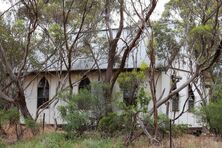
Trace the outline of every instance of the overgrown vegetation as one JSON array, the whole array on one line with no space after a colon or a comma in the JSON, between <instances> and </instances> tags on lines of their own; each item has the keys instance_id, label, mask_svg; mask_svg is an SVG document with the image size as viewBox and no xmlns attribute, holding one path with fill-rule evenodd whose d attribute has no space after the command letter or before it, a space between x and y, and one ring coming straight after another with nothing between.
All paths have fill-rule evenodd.
<instances>
[{"instance_id":1,"label":"overgrown vegetation","mask_svg":"<svg viewBox=\"0 0 222 148\"><path fill-rule=\"evenodd\" d=\"M84 131L96 128L99 121L103 115L104 113L104 102L101 96L104 87L108 87L101 83L92 83L91 87L89 88L93 88L92 91L86 88L84 89L80 89L79 93L74 95L70 95L68 90L66 91L61 94L61 98L66 102L66 106L60 106L60 108L59 108L62 118L68 123L65 125L65 129L67 132L69 137L78 136L82 135Z\"/></svg>"},{"instance_id":2,"label":"overgrown vegetation","mask_svg":"<svg viewBox=\"0 0 222 148\"><path fill-rule=\"evenodd\" d=\"M221 60L222 49L221 32L222 1L218 0L204 0L200 1L184 0L170 0L160 20L154 21L150 18L159 0L141 1L131 0L127 1L121 0L71 0L55 1L44 0L14 1L10 0L11 7L0 15L0 127L0 137L5 137L4 125L15 125L16 133L18 138L17 125L20 125L19 114L24 117L25 128L29 128L35 136L40 132L37 122L38 118L43 111L48 108L50 112L55 102L54 110L61 97L66 105L59 108L61 115L65 123L64 127L66 135L47 136L40 140L39 146L56 147L66 146L67 141L67 147L71 146L67 138L76 139L80 138L89 131L93 130L100 133L104 138L116 137L119 133L124 136L124 144L127 146L144 134L150 139L161 140L161 134L169 134L169 119L165 116L159 114L159 107L168 103L184 89L190 84L195 85L202 100L208 94L204 92L207 77L204 73L214 74L214 64ZM215 134L222 136L222 127L220 123L222 115L218 114L222 109L221 92L222 86L216 85L211 102L202 107L199 114ZM52 78L54 91L49 90L52 86L38 88L37 97L36 120L34 120L33 114L28 108L29 103L27 93L38 78L42 76ZM75 94L76 86L79 80L73 79L75 69L85 73L81 81L89 73L97 73L99 82L94 83L89 87L79 89L78 94ZM178 76L178 86L167 92L169 86L164 86L164 76L176 75L177 70L184 74L182 82ZM181 135L186 131L187 125L172 125L172 131L175 138ZM136 67L140 64L139 54L144 54L146 62L149 66L143 64L140 68ZM121 89L118 94L113 94L117 81ZM88 141L94 146L101 143L106 143L104 139L98 142ZM221 62L216 71L221 74ZM148 108L150 100L153 106ZM58 83L53 83L55 77ZM58 122L54 117L56 127ZM137 68L131 71L131 67ZM30 95L36 95L32 91ZM53 117L56 114L53 109ZM161 86L159 92L159 81ZM43 106L39 105L38 100Z\"/></svg>"},{"instance_id":3,"label":"overgrown vegetation","mask_svg":"<svg viewBox=\"0 0 222 148\"><path fill-rule=\"evenodd\" d=\"M29 147L38 148L60 148L58 147L73 148L73 147L82 148L123 148L124 146L122 142L122 137L105 138L102 138L96 134L89 134L82 137L71 140L64 138L64 135L60 133L49 133L51 134L46 134L40 135L28 140L22 141L19 142L14 145L5 145L5 144L0 142L0 147L2 146L3 148L9 146L7 147L14 148L31 148ZM205 148L214 147L212 148L217 148L221 147L222 142L221 141L217 141L212 137L195 137L191 135L184 135L180 137L179 137L174 140L174 145L175 147L179 147L183 146L185 148L198 148L200 147ZM166 139L161 142L162 143L157 146L153 145L147 143L147 141L146 137L142 136L132 144L131 147L139 148L143 147L144 148L150 148L155 147L153 148L164 147L169 147L169 139Z\"/></svg>"},{"instance_id":4,"label":"overgrown vegetation","mask_svg":"<svg viewBox=\"0 0 222 148\"><path fill-rule=\"evenodd\" d=\"M19 112L17 108L12 108L7 110L1 109L0 110L0 137L2 136L6 136L6 134L3 128L3 126L9 124L9 125L13 125L17 126L18 123L19 125ZM17 131L16 132L17 134Z\"/></svg>"},{"instance_id":5,"label":"overgrown vegetation","mask_svg":"<svg viewBox=\"0 0 222 148\"><path fill-rule=\"evenodd\" d=\"M203 104L199 111L196 112L201 118L203 122L208 124L207 125L211 131L217 135L222 136L222 123L221 125L222 117L222 113L221 115L222 107L222 94L221 89L222 91L222 86L221 81L217 81L219 82L215 84L212 90L212 97L209 103L205 104Z\"/></svg>"},{"instance_id":6,"label":"overgrown vegetation","mask_svg":"<svg viewBox=\"0 0 222 148\"><path fill-rule=\"evenodd\" d=\"M92 148L96 147L101 148L107 147L106 148L118 147L122 147L121 140L122 139L117 139L116 138L115 143L113 139L103 139L96 135L88 135L70 140L71 139L66 139L64 134L60 133L49 133L51 134L46 134L39 136L36 137L29 141L22 141L18 143L11 147L20 148L31 148L29 147L43 148L47 147L48 148L62 148L60 147L68 148L77 147L88 148Z\"/></svg>"}]
</instances>

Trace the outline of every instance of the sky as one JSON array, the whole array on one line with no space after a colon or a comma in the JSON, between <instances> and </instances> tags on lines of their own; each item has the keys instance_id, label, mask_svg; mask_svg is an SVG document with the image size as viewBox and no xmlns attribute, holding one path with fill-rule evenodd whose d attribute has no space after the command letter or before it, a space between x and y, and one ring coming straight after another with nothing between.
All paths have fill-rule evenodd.
<instances>
[{"instance_id":1,"label":"sky","mask_svg":"<svg viewBox=\"0 0 222 148\"><path fill-rule=\"evenodd\" d=\"M156 20L160 19L161 15L164 10L164 5L168 2L170 1L168 0L158 0L157 5L155 9L153 14L151 16L151 20Z\"/></svg>"},{"instance_id":2,"label":"sky","mask_svg":"<svg viewBox=\"0 0 222 148\"><path fill-rule=\"evenodd\" d=\"M158 20L161 16L162 13L164 9L164 5L168 2L170 1L168 0L158 0L156 8L155 8L154 12L151 17L151 20ZM7 1L0 0L0 12L4 12L6 10L11 6L9 5L11 4L7 3Z\"/></svg>"},{"instance_id":3,"label":"sky","mask_svg":"<svg viewBox=\"0 0 222 148\"><path fill-rule=\"evenodd\" d=\"M6 10L11 6L9 5L4 1L1 0L0 3L0 12L2 12Z\"/></svg>"}]
</instances>

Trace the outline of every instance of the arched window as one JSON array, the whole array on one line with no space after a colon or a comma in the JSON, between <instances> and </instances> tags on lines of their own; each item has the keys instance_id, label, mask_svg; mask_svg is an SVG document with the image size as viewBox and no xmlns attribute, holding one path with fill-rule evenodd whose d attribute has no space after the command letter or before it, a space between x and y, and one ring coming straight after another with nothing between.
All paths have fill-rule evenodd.
<instances>
[{"instance_id":1,"label":"arched window","mask_svg":"<svg viewBox=\"0 0 222 148\"><path fill-rule=\"evenodd\" d=\"M90 93L91 92L90 81L88 77L84 76L83 77L79 84L79 93L86 94ZM78 100L77 104L78 108L79 109L88 110L90 108L87 103L86 101L91 98L87 97L85 97L85 98Z\"/></svg>"},{"instance_id":2,"label":"arched window","mask_svg":"<svg viewBox=\"0 0 222 148\"><path fill-rule=\"evenodd\" d=\"M37 108L39 108L41 106L42 109L44 107L49 104L42 105L49 100L49 84L47 80L46 80L44 76L39 82L38 86L37 95Z\"/></svg>"},{"instance_id":3,"label":"arched window","mask_svg":"<svg viewBox=\"0 0 222 148\"><path fill-rule=\"evenodd\" d=\"M86 89L90 91L91 90L90 85L90 81L88 77L87 76L83 76L83 77L79 84L79 91L82 89Z\"/></svg>"},{"instance_id":4,"label":"arched window","mask_svg":"<svg viewBox=\"0 0 222 148\"><path fill-rule=\"evenodd\" d=\"M172 101L172 111L175 112L179 111L179 93L176 93L175 95L171 97ZM177 82L179 81L179 77L178 79L175 74L173 75L171 75L171 88L170 92L175 91L173 90L177 89Z\"/></svg>"},{"instance_id":5,"label":"arched window","mask_svg":"<svg viewBox=\"0 0 222 148\"><path fill-rule=\"evenodd\" d=\"M188 105L188 111L192 111L193 107L194 109L195 98L194 93L192 89L192 87L189 83L188 88L188 98L189 96Z\"/></svg>"}]
</instances>

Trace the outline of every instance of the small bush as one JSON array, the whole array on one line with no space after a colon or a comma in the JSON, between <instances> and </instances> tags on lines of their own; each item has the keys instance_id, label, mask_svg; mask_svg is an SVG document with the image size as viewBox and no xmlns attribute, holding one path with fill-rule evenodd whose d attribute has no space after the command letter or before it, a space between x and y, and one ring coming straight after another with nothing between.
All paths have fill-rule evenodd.
<instances>
[{"instance_id":1,"label":"small bush","mask_svg":"<svg viewBox=\"0 0 222 148\"><path fill-rule=\"evenodd\" d=\"M32 119L26 118L25 121L26 127L30 129L31 129L33 135L36 135L39 131L39 125Z\"/></svg>"},{"instance_id":2,"label":"small bush","mask_svg":"<svg viewBox=\"0 0 222 148\"><path fill-rule=\"evenodd\" d=\"M170 131L170 119L164 114L159 114L158 119L158 128L160 133L159 133L162 138L164 138L164 135L169 135ZM178 137L184 135L182 134L187 133L188 127L188 125L186 124L173 124L172 122L171 128L172 132L172 136L174 137ZM151 119L146 120L145 123L148 124L151 130L154 128L153 121L152 117Z\"/></svg>"},{"instance_id":3,"label":"small bush","mask_svg":"<svg viewBox=\"0 0 222 148\"><path fill-rule=\"evenodd\" d=\"M212 93L212 98L208 104L202 104L202 105L199 110L196 110L195 112L200 118L203 122L207 123L207 125L211 131L217 135L218 135L222 136L222 123L221 125L222 117L222 113L221 115L222 107L222 87L221 80L219 80L218 83L213 86Z\"/></svg>"},{"instance_id":4,"label":"small bush","mask_svg":"<svg viewBox=\"0 0 222 148\"><path fill-rule=\"evenodd\" d=\"M6 146L6 145L2 140L0 137L0 148L5 148Z\"/></svg>"},{"instance_id":5,"label":"small bush","mask_svg":"<svg viewBox=\"0 0 222 148\"><path fill-rule=\"evenodd\" d=\"M186 124L177 124L179 125L174 124L172 127L172 134L174 137L178 137L183 135L183 134L187 133L188 127L188 125Z\"/></svg>"},{"instance_id":6,"label":"small bush","mask_svg":"<svg viewBox=\"0 0 222 148\"><path fill-rule=\"evenodd\" d=\"M99 123L98 128L100 132L102 132L103 135L108 136L114 136L114 133L118 132L123 130L124 120L123 116L120 116L115 113L110 113L110 114L102 118Z\"/></svg>"},{"instance_id":7,"label":"small bush","mask_svg":"<svg viewBox=\"0 0 222 148\"><path fill-rule=\"evenodd\" d=\"M37 136L30 140L26 141L21 141L10 147L20 148L24 148L22 147L29 148L33 147L38 148L59 148L63 147L68 148L72 148L72 144L71 141L65 139L65 138L64 134L58 133L52 133L48 134L45 134Z\"/></svg>"},{"instance_id":8,"label":"small bush","mask_svg":"<svg viewBox=\"0 0 222 148\"><path fill-rule=\"evenodd\" d=\"M8 110L0 110L0 126L7 123L14 124L18 123L19 119L19 110L18 112L17 108L12 108Z\"/></svg>"},{"instance_id":9,"label":"small bush","mask_svg":"<svg viewBox=\"0 0 222 148\"><path fill-rule=\"evenodd\" d=\"M160 131L164 134L165 134L169 133L170 127L170 119L168 118L169 117L164 114L159 114L158 119L158 126Z\"/></svg>"},{"instance_id":10,"label":"small bush","mask_svg":"<svg viewBox=\"0 0 222 148\"><path fill-rule=\"evenodd\" d=\"M11 124L16 125L19 121L19 110L18 112L17 108L12 108L8 110L1 109L3 110L0 110L0 137L2 137L6 136L6 133L2 127L4 124L8 124L13 125Z\"/></svg>"},{"instance_id":11,"label":"small bush","mask_svg":"<svg viewBox=\"0 0 222 148\"><path fill-rule=\"evenodd\" d=\"M220 113L222 110L222 99L220 100L218 100L214 102L212 102L205 106L202 106L200 110L199 114L202 118L203 121L207 121L205 122L209 124L208 125L211 131L215 133L217 135L218 135L222 136L222 123L221 125L222 118L222 114Z\"/></svg>"},{"instance_id":12,"label":"small bush","mask_svg":"<svg viewBox=\"0 0 222 148\"><path fill-rule=\"evenodd\" d=\"M103 84L98 82L99 83L92 83L90 88L92 88L92 90L85 89L81 89L78 94L75 94L71 95L68 93L64 92L62 93L60 98L62 98L68 103L64 106L60 106L59 108L62 118L68 123L64 126L69 138L73 137L82 135L84 131L91 129L97 125L99 120L100 120L104 112L104 102L101 95L103 90L104 85Z\"/></svg>"},{"instance_id":13,"label":"small bush","mask_svg":"<svg viewBox=\"0 0 222 148\"><path fill-rule=\"evenodd\" d=\"M68 123L65 125L64 126L65 131L67 132L67 136L70 138L75 138L73 137L82 135L85 130L86 130L89 123L89 117L87 113L82 111L78 110L72 108L71 105L69 105L65 107L63 105L60 109L60 111L62 114L63 119Z\"/></svg>"}]
</instances>

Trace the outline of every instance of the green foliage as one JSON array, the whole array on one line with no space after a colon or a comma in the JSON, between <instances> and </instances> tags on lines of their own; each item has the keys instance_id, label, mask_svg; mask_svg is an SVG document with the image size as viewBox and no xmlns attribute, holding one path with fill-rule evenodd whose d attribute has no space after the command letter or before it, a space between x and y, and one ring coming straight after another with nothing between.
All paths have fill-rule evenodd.
<instances>
[{"instance_id":1,"label":"green foliage","mask_svg":"<svg viewBox=\"0 0 222 148\"><path fill-rule=\"evenodd\" d=\"M129 99L133 99L132 103L127 103L126 99L125 101L117 100L117 103L121 111L120 112L115 119L119 119L119 124L122 124L122 129L121 131L128 133L132 133L133 131L137 129L137 117L141 114L146 114L148 110L148 106L149 102L151 99L149 95L145 90L144 88L145 80L145 73L147 69L148 68L146 64L142 64L141 67L140 71L132 70L134 71L121 73L118 79L119 85L123 92L126 91L131 93L135 93L130 95L131 98L126 98Z\"/></svg>"},{"instance_id":2,"label":"green foliage","mask_svg":"<svg viewBox=\"0 0 222 148\"><path fill-rule=\"evenodd\" d=\"M69 98L67 101L67 105L63 106L60 106L59 109L62 117L67 123L65 126L65 130L70 138L72 138L75 136L81 135L86 129L85 128L88 124L89 116L87 112L86 111L88 108L88 102L87 100L87 104L83 104L80 103L82 102L81 97L84 101L85 98L83 97L87 95L85 94L80 93L72 96L69 96ZM79 105L81 104L81 105L80 110L77 106ZM86 91L81 91L84 92ZM88 99L88 96L87 97Z\"/></svg>"},{"instance_id":3,"label":"green foliage","mask_svg":"<svg viewBox=\"0 0 222 148\"><path fill-rule=\"evenodd\" d=\"M132 87L136 87L135 86L140 84L141 83L145 80L145 76L144 71L140 70L142 71L138 71L134 70L130 72L124 72L119 75L118 80L117 80L121 89L132 89ZM142 64L142 68L145 69L146 69L144 64L143 66Z\"/></svg>"},{"instance_id":4,"label":"green foliage","mask_svg":"<svg viewBox=\"0 0 222 148\"><path fill-rule=\"evenodd\" d=\"M221 25L217 25L220 20L220 15L216 14L218 8L218 14L222 13L221 12L221 7L222 6L218 7L218 1L213 1L205 0L197 1L189 0L185 1L181 0L171 0L165 5L165 9L161 19L154 28L158 32L153 36L157 37L157 42L161 47L160 53L170 56L169 55L176 52L167 49L181 49L181 45L184 47L183 52L187 52L188 56L190 53L190 58L194 58L193 60L199 63L201 63L210 57L212 57L208 55L213 55L218 46L221 36ZM164 48L165 44L166 45L171 48ZM177 54L179 55L181 61L182 57L181 54ZM204 64L208 64L207 62Z\"/></svg>"},{"instance_id":5,"label":"green foliage","mask_svg":"<svg viewBox=\"0 0 222 148\"><path fill-rule=\"evenodd\" d=\"M14 147L18 148L23 147L28 147L26 148L30 147L43 148L47 147L48 148L56 148L65 147L69 147L71 148L72 146L71 141L65 139L65 138L64 134L54 133L50 133L52 134L47 134L35 137L35 138L27 142L20 142L13 146Z\"/></svg>"},{"instance_id":6,"label":"green foliage","mask_svg":"<svg viewBox=\"0 0 222 148\"><path fill-rule=\"evenodd\" d=\"M159 114L158 117L158 128L162 136L163 133L164 135L169 135L170 131L170 119L164 114ZM173 123L171 120L172 124L171 127L172 131L172 135L173 137L177 137L181 136L186 133L187 133L188 127L188 125L186 124L173 124ZM152 130L154 127L154 125L153 118L152 118L145 120L145 123L149 125Z\"/></svg>"},{"instance_id":7,"label":"green foliage","mask_svg":"<svg viewBox=\"0 0 222 148\"><path fill-rule=\"evenodd\" d=\"M137 103L139 107L138 106L137 110L144 113L147 113L148 109L148 106L151 99L150 95L146 92L144 88L140 88L137 98Z\"/></svg>"},{"instance_id":8,"label":"green foliage","mask_svg":"<svg viewBox=\"0 0 222 148\"><path fill-rule=\"evenodd\" d=\"M205 122L211 130L213 132L218 135L222 136L222 123L221 125L222 118L222 114L220 114L220 113L222 109L222 91L221 93L222 85L220 81L216 84L215 84L212 90L212 98L208 104L202 104L204 105L200 107L200 109L195 112L201 119L201 120Z\"/></svg>"},{"instance_id":9,"label":"green foliage","mask_svg":"<svg viewBox=\"0 0 222 148\"><path fill-rule=\"evenodd\" d=\"M15 124L19 122L19 110L18 112L17 108L12 108L8 110L0 110L0 126L7 123Z\"/></svg>"},{"instance_id":10,"label":"green foliage","mask_svg":"<svg viewBox=\"0 0 222 148\"><path fill-rule=\"evenodd\" d=\"M33 119L27 118L25 120L26 127L30 129L31 129L31 130L34 136L35 135L39 132L39 126Z\"/></svg>"},{"instance_id":11,"label":"green foliage","mask_svg":"<svg viewBox=\"0 0 222 148\"><path fill-rule=\"evenodd\" d=\"M0 137L0 148L5 148L6 146L6 145L2 140Z\"/></svg>"},{"instance_id":12,"label":"green foliage","mask_svg":"<svg viewBox=\"0 0 222 148\"><path fill-rule=\"evenodd\" d=\"M222 80L218 79L216 84L214 86L213 84L212 91L212 98L211 100L212 102L217 101L215 102L222 100L222 91L221 93L222 87L222 83L221 85L222 81Z\"/></svg>"},{"instance_id":13,"label":"green foliage","mask_svg":"<svg viewBox=\"0 0 222 148\"><path fill-rule=\"evenodd\" d=\"M161 131L165 133L168 133L169 131L169 130L170 126L169 128L170 124L169 126L170 121L168 117L164 114L159 114L158 117L158 126L160 130Z\"/></svg>"},{"instance_id":14,"label":"green foliage","mask_svg":"<svg viewBox=\"0 0 222 148\"><path fill-rule=\"evenodd\" d=\"M56 23L55 23L51 25L48 31L49 31L50 35L56 40L54 41L58 41L62 39L63 38L63 34L62 29L60 25Z\"/></svg>"},{"instance_id":15,"label":"green foliage","mask_svg":"<svg viewBox=\"0 0 222 148\"><path fill-rule=\"evenodd\" d=\"M172 126L172 134L174 137L178 137L184 135L182 134L187 133L188 127L188 125L186 124L177 124L179 125L175 124Z\"/></svg>"},{"instance_id":16,"label":"green foliage","mask_svg":"<svg viewBox=\"0 0 222 148\"><path fill-rule=\"evenodd\" d=\"M114 134L115 134L122 131L124 127L124 117L121 115L117 115L117 113L111 113L108 115L103 117L99 122L98 128L101 133L102 131L102 135L109 136L114 136Z\"/></svg>"},{"instance_id":17,"label":"green foliage","mask_svg":"<svg viewBox=\"0 0 222 148\"><path fill-rule=\"evenodd\" d=\"M18 21L17 24L17 25L12 26L8 25L3 21L0 18L0 32L1 36L0 37L0 42L3 48L4 50L5 48L6 56L7 56L6 59L10 61L12 67L17 66L21 61L22 52L21 51L21 40L23 32L23 31L21 32L22 25L22 21ZM1 72L0 76L6 73L3 72L5 71ZM3 80L5 79L2 79L3 83L4 82ZM2 66L0 66L1 69ZM0 64L1 65L1 62Z\"/></svg>"},{"instance_id":18,"label":"green foliage","mask_svg":"<svg viewBox=\"0 0 222 148\"><path fill-rule=\"evenodd\" d=\"M113 141L110 139L100 139L102 138L98 139L90 139L92 138L84 140L78 144L83 146L81 147L94 148L113 148L113 147L117 148L121 148L123 147L122 143L120 139L116 139L118 140Z\"/></svg>"},{"instance_id":19,"label":"green foliage","mask_svg":"<svg viewBox=\"0 0 222 148\"><path fill-rule=\"evenodd\" d=\"M66 139L64 134L60 133L51 133L49 134L45 134L37 136L30 140L25 141L21 141L13 145L10 145L10 147L15 148L31 148L29 147L38 148L62 148L60 147L69 148L77 147L84 148L114 148L112 147L118 148L123 147L122 142L120 138L112 139L109 138L105 139L104 139L99 136L95 135L88 137L82 137L76 138L72 140Z\"/></svg>"},{"instance_id":20,"label":"green foliage","mask_svg":"<svg viewBox=\"0 0 222 148\"><path fill-rule=\"evenodd\" d=\"M140 66L140 70L144 72L148 69L148 66L146 62L142 61L141 65Z\"/></svg>"},{"instance_id":21,"label":"green foliage","mask_svg":"<svg viewBox=\"0 0 222 148\"><path fill-rule=\"evenodd\" d=\"M16 20L14 25L13 28L13 33L16 33L14 34L18 33L22 33L23 32L24 33L25 28L25 24L23 23L25 23L23 19L20 19ZM23 35L24 35L24 34L23 33Z\"/></svg>"},{"instance_id":22,"label":"green foliage","mask_svg":"<svg viewBox=\"0 0 222 148\"><path fill-rule=\"evenodd\" d=\"M138 71L134 70L130 72L125 72L120 74L117 80L121 89L123 92L126 91L135 94L131 94L129 99L133 99L135 97L134 103L128 106L128 104L126 104L123 102L119 100L118 105L121 107L119 108L126 111L128 110L132 110L146 113L148 106L148 104L150 100L151 99L147 93L144 88L145 80L145 73L148 67L147 64L143 63L142 63L140 67L142 68Z\"/></svg>"},{"instance_id":23,"label":"green foliage","mask_svg":"<svg viewBox=\"0 0 222 148\"><path fill-rule=\"evenodd\" d=\"M68 123L65 125L65 129L70 137L74 137L77 136L82 135L83 132L91 128L91 126L95 126L103 115L104 113L104 100L102 97L103 92L103 88L107 86L99 82L95 83L92 82L91 86L92 90L91 91L87 89L81 89L78 94L71 95L67 92L63 92L60 97L61 98L66 99L64 100L68 103L64 106L60 106L59 108L62 118Z\"/></svg>"},{"instance_id":24,"label":"green foliage","mask_svg":"<svg viewBox=\"0 0 222 148\"><path fill-rule=\"evenodd\" d=\"M200 110L198 115L200 115L202 120L206 122L210 128L213 133L214 131L214 133L222 136L222 125L221 123L222 119L222 115L220 113L222 109L222 99L218 100L213 102L211 102L205 106L202 106Z\"/></svg>"},{"instance_id":25,"label":"green foliage","mask_svg":"<svg viewBox=\"0 0 222 148\"><path fill-rule=\"evenodd\" d=\"M136 129L137 121L137 119L136 118L139 113L147 113L148 109L148 105L150 100L150 98L143 88L141 88L138 93L138 95L136 101L135 99L136 103L132 105L128 105L122 101L119 101L119 99L116 103L118 104L119 109L121 109L122 110L117 113L111 113L108 115L103 117L100 121L98 127L99 127L99 131L105 136L115 136L115 134L119 132L123 133L127 133L132 131Z\"/></svg>"},{"instance_id":26,"label":"green foliage","mask_svg":"<svg viewBox=\"0 0 222 148\"><path fill-rule=\"evenodd\" d=\"M94 121L95 119L97 123L98 122L104 114L105 112L105 105L104 90L110 87L110 86L102 82L92 82L90 86L91 86L91 92L93 96L91 99L92 101L92 112L94 119Z\"/></svg>"},{"instance_id":27,"label":"green foliage","mask_svg":"<svg viewBox=\"0 0 222 148\"><path fill-rule=\"evenodd\" d=\"M201 25L197 26L191 29L190 33L195 37L206 36L211 35L211 32L213 28L211 27L213 26L207 25Z\"/></svg>"}]
</instances>

